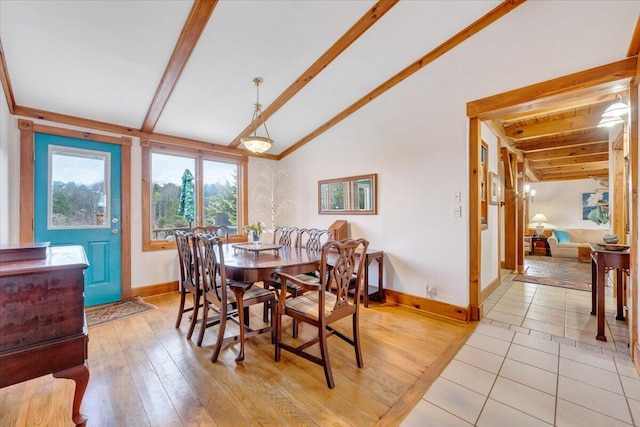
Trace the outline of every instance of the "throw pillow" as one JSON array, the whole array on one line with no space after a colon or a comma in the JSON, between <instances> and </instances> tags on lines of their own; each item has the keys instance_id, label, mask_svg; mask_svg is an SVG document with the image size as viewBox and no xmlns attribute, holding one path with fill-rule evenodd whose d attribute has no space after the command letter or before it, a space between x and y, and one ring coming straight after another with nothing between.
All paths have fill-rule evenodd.
<instances>
[{"instance_id":1,"label":"throw pillow","mask_svg":"<svg viewBox=\"0 0 640 427\"><path fill-rule=\"evenodd\" d=\"M570 242L570 238L567 232L562 230L552 230L552 231L558 242L559 243L568 243Z\"/></svg>"}]
</instances>

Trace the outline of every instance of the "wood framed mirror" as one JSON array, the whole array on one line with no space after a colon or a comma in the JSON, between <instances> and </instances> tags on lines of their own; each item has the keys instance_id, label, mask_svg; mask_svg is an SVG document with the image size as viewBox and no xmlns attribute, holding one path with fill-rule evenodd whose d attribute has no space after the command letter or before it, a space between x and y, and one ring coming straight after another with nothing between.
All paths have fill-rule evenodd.
<instances>
[{"instance_id":1,"label":"wood framed mirror","mask_svg":"<svg viewBox=\"0 0 640 427\"><path fill-rule=\"evenodd\" d=\"M325 180L318 181L318 214L362 214L373 215L377 214L377 174L363 175Z\"/></svg>"}]
</instances>

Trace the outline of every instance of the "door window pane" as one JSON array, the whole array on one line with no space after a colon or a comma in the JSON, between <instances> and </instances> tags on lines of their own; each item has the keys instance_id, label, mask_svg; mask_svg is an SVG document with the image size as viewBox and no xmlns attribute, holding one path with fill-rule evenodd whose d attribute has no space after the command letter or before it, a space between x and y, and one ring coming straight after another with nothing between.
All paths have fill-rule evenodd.
<instances>
[{"instance_id":1,"label":"door window pane","mask_svg":"<svg viewBox=\"0 0 640 427\"><path fill-rule=\"evenodd\" d=\"M195 178L196 174L196 159L192 157L185 157L151 152L152 195L151 240L163 240L171 237L176 229L186 229L190 227L190 223L182 216L178 214L183 173L188 169ZM194 218L195 224L197 224L197 218Z\"/></svg>"},{"instance_id":2,"label":"door window pane","mask_svg":"<svg viewBox=\"0 0 640 427\"><path fill-rule=\"evenodd\" d=\"M203 169L204 225L225 225L229 227L230 235L238 234L238 176L239 168L237 164L220 162L219 161L203 160Z\"/></svg>"},{"instance_id":3,"label":"door window pane","mask_svg":"<svg viewBox=\"0 0 640 427\"><path fill-rule=\"evenodd\" d=\"M110 153L97 151L50 145L48 150L49 172L48 223L48 229L65 228L84 228L109 227L110 219L109 193L110 173Z\"/></svg>"}]
</instances>

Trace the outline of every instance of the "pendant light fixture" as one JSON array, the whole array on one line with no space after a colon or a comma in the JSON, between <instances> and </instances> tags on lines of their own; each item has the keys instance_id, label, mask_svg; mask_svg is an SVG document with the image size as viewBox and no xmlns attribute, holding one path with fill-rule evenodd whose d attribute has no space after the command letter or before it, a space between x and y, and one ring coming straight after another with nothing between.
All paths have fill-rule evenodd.
<instances>
[{"instance_id":1,"label":"pendant light fixture","mask_svg":"<svg viewBox=\"0 0 640 427\"><path fill-rule=\"evenodd\" d=\"M628 114L629 110L629 106L621 101L621 95L616 95L616 101L606 109L602 115L601 121L599 122L598 127L611 127L618 124L625 122L624 116Z\"/></svg>"},{"instance_id":2,"label":"pendant light fixture","mask_svg":"<svg viewBox=\"0 0 640 427\"><path fill-rule=\"evenodd\" d=\"M256 85L256 102L254 105L254 110L252 118L252 122L254 125L253 134L247 137L241 138L241 143L250 151L257 154L262 154L271 148L273 141L270 137L266 125L266 121L262 122L267 137L257 135L257 131L262 117L262 112L261 110L262 106L259 102L259 87L263 80L261 77L255 77L252 82L255 87Z\"/></svg>"}]
</instances>

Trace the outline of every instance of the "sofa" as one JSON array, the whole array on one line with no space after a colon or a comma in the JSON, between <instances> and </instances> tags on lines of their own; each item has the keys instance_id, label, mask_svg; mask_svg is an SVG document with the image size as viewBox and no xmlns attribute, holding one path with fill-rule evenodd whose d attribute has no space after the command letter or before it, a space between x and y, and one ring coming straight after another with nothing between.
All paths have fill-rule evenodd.
<instances>
[{"instance_id":1,"label":"sofa","mask_svg":"<svg viewBox=\"0 0 640 427\"><path fill-rule=\"evenodd\" d=\"M604 235L610 232L606 229L554 229L551 236L546 239L549 246L552 257L573 258L578 259L579 246L588 246L588 243L602 243Z\"/></svg>"}]
</instances>

